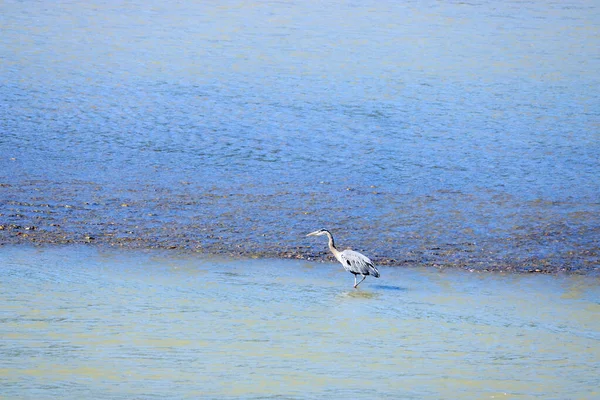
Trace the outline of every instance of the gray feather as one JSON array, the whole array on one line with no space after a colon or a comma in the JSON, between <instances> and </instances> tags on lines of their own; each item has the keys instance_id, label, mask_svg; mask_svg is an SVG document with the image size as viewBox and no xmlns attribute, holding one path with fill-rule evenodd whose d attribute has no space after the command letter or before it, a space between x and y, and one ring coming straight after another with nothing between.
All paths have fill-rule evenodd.
<instances>
[{"instance_id":1,"label":"gray feather","mask_svg":"<svg viewBox=\"0 0 600 400\"><path fill-rule=\"evenodd\" d=\"M354 274L367 275L371 275L377 278L380 276L378 271L371 260L367 257L360 253L352 250L345 250L340 253L340 257L343 265L346 270Z\"/></svg>"}]
</instances>

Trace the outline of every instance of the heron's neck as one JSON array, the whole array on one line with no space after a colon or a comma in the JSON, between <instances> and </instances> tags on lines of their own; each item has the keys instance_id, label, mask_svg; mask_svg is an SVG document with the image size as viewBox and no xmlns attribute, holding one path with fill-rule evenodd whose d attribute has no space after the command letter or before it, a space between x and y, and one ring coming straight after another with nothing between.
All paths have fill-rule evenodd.
<instances>
[{"instance_id":1,"label":"heron's neck","mask_svg":"<svg viewBox=\"0 0 600 400\"><path fill-rule=\"evenodd\" d=\"M328 244L331 251L337 259L339 252L336 248L334 242L333 236L328 232L327 231L328 240L329 238L329 242Z\"/></svg>"}]
</instances>

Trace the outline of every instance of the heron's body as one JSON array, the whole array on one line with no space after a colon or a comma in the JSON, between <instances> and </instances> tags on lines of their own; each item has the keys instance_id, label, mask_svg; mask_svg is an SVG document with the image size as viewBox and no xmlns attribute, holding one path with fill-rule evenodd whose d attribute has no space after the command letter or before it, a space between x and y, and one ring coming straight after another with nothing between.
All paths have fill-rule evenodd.
<instances>
[{"instance_id":1,"label":"heron's body","mask_svg":"<svg viewBox=\"0 0 600 400\"><path fill-rule=\"evenodd\" d=\"M333 237L330 232L324 229L319 230L306 235L308 236L314 236L327 235L329 240L329 248L335 257L343 266L345 270L353 274L355 278L355 282L354 286L355 288L370 275L379 278L379 272L370 259L364 255L358 252L349 249L341 251L338 251L334 243ZM357 283L356 278L359 274L363 276L363 279Z\"/></svg>"}]
</instances>

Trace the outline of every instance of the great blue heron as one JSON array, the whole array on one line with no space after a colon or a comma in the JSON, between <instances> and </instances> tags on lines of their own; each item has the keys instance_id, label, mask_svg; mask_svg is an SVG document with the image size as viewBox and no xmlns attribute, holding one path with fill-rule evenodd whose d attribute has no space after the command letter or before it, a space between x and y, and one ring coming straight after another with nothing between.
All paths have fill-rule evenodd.
<instances>
[{"instance_id":1,"label":"great blue heron","mask_svg":"<svg viewBox=\"0 0 600 400\"><path fill-rule=\"evenodd\" d=\"M379 272L369 258L358 252L349 249L341 251L341 252L337 250L334 244L334 240L332 235L328 230L320 229L320 230L310 233L306 236L316 236L327 235L329 239L329 248L338 261L342 264L345 270L353 274L355 282L354 287L355 289L362 281L366 280L366 276L371 275L378 279L380 275ZM363 275L363 279L357 283L357 274Z\"/></svg>"}]
</instances>

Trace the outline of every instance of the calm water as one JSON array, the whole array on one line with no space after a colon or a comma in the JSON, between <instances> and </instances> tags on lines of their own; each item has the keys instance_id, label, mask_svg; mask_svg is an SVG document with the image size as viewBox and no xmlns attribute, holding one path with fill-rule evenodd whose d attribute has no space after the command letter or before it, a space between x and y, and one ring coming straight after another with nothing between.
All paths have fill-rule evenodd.
<instances>
[{"instance_id":1,"label":"calm water","mask_svg":"<svg viewBox=\"0 0 600 400\"><path fill-rule=\"evenodd\" d=\"M197 256L171 257L162 252L103 252L73 246L61 249L4 248L0 255L2 278L0 286L0 397L48 399L91 398L115 399L146 398L470 398L484 399L501 398L588 399L600 397L600 287L597 277L477 274L456 270L438 271L424 268L381 268L381 279L367 279L358 290L352 289L353 277L337 265L301 261L212 258Z\"/></svg>"},{"instance_id":2,"label":"calm water","mask_svg":"<svg viewBox=\"0 0 600 400\"><path fill-rule=\"evenodd\" d=\"M592 1L352 2L182 2L132 1L122 6L110 1L7 1L0 3L0 218L2 242L66 243L90 241L141 247L176 247L269 256L322 257L323 244L301 239L303 234L325 226L338 234L339 243L367 251L383 264L456 265L469 268L597 270L599 265L600 209L600 84L600 5Z\"/></svg>"}]
</instances>

